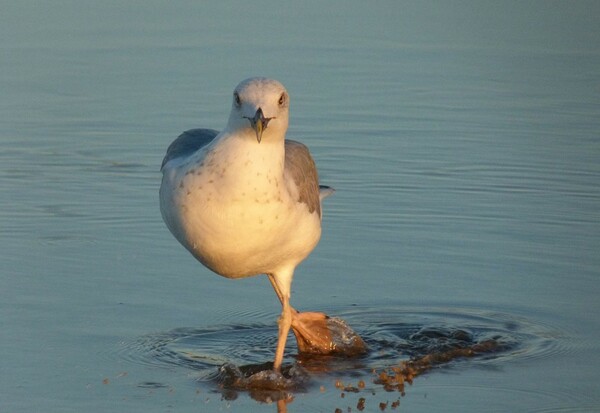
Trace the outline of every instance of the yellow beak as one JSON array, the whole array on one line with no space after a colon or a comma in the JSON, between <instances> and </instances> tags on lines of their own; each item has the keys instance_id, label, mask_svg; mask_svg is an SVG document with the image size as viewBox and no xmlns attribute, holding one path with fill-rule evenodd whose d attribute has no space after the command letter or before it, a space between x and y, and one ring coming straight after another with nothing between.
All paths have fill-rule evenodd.
<instances>
[{"instance_id":1,"label":"yellow beak","mask_svg":"<svg viewBox=\"0 0 600 413\"><path fill-rule=\"evenodd\" d=\"M269 121L274 118L266 118L263 113L262 108L259 107L256 112L253 118L245 117L250 121L251 125L255 132L258 143L260 143L262 138L262 134L267 127Z\"/></svg>"}]
</instances>

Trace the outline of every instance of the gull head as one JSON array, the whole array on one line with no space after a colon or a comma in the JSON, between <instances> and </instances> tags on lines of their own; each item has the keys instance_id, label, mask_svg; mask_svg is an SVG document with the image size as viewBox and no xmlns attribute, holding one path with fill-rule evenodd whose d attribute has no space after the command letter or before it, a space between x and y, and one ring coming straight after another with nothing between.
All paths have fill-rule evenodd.
<instances>
[{"instance_id":1,"label":"gull head","mask_svg":"<svg viewBox=\"0 0 600 413\"><path fill-rule=\"evenodd\" d=\"M253 136L259 143L263 140L284 140L288 125L289 96L284 86L276 80L258 77L243 80L235 89L233 95L232 107L227 127L230 132Z\"/></svg>"}]
</instances>

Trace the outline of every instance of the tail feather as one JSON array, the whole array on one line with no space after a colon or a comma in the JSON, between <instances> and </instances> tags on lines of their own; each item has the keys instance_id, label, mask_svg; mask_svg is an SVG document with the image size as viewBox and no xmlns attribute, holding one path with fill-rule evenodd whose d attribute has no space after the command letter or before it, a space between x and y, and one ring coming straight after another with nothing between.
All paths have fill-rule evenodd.
<instances>
[{"instance_id":1,"label":"tail feather","mask_svg":"<svg viewBox=\"0 0 600 413\"><path fill-rule=\"evenodd\" d=\"M335 192L335 189L331 187L323 185L319 185L319 196L321 201L331 195Z\"/></svg>"}]
</instances>

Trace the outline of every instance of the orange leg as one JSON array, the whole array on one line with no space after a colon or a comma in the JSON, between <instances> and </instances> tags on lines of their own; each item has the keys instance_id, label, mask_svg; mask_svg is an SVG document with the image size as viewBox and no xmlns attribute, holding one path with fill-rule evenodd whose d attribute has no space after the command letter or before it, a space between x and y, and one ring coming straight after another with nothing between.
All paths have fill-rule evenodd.
<instances>
[{"instance_id":1,"label":"orange leg","mask_svg":"<svg viewBox=\"0 0 600 413\"><path fill-rule=\"evenodd\" d=\"M290 295L290 289L293 272L289 271L278 274L268 274L269 279L282 305L282 312L278 322L279 330L278 335L278 339L275 356L273 369L278 372L280 372L283 359L285 346L292 322L292 317L295 310L289 305Z\"/></svg>"},{"instance_id":2,"label":"orange leg","mask_svg":"<svg viewBox=\"0 0 600 413\"><path fill-rule=\"evenodd\" d=\"M283 307L282 311L281 316L278 321L279 329L278 339L274 362L274 370L278 372L280 371L283 359L284 351L288 335L290 330L292 319L292 310L289 304L289 299L284 297Z\"/></svg>"}]
</instances>

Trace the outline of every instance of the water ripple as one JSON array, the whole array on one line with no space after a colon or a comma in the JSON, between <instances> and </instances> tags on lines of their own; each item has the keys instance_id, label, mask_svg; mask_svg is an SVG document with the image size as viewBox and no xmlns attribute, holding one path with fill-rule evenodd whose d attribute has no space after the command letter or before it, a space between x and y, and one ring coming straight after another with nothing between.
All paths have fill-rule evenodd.
<instances>
[{"instance_id":1,"label":"water ripple","mask_svg":"<svg viewBox=\"0 0 600 413\"><path fill-rule=\"evenodd\" d=\"M557 353L571 351L564 340L557 340L562 335L550 327L508 314L480 310L449 308L428 309L392 307L388 308L372 308L356 307L350 310L331 312L347 321L365 341L370 349L368 355L355 359L347 359L334 357L306 358L297 356L294 339L290 337L286 351L286 363L299 363L310 371L314 370L331 374L359 374L389 367L404 360L413 360L426 355L493 341L494 345L493 351L485 352L468 361L469 365L486 366L492 368L507 362L551 357ZM147 335L122 345L118 355L129 362L153 366L174 366L190 370L199 381L212 380L219 366L226 364L241 365L257 365L272 360L277 334L276 323L263 323L226 325L204 328L179 328L167 332ZM442 367L451 368L459 363L468 363L459 359L450 361Z\"/></svg>"}]
</instances>

